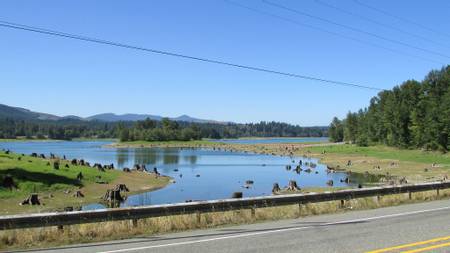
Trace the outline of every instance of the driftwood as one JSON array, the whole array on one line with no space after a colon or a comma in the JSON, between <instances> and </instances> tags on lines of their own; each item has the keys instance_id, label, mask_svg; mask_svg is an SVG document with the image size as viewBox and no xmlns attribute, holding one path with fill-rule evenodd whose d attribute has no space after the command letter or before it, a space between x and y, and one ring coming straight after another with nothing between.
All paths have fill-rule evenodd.
<instances>
[{"instance_id":1,"label":"driftwood","mask_svg":"<svg viewBox=\"0 0 450 253\"><path fill-rule=\"evenodd\" d=\"M34 193L32 194L26 199L21 202L20 205L30 205L28 204L35 205L40 205L40 203L39 199L38 194Z\"/></svg>"},{"instance_id":2,"label":"driftwood","mask_svg":"<svg viewBox=\"0 0 450 253\"><path fill-rule=\"evenodd\" d=\"M243 193L241 192L233 192L232 197L233 198L242 198L243 197Z\"/></svg>"}]
</instances>

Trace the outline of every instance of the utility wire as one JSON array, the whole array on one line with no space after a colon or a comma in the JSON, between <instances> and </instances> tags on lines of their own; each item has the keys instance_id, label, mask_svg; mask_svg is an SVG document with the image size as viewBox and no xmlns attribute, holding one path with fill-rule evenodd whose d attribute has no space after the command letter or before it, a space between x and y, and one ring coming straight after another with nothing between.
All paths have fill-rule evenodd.
<instances>
[{"instance_id":1,"label":"utility wire","mask_svg":"<svg viewBox=\"0 0 450 253\"><path fill-rule=\"evenodd\" d=\"M375 43L369 41L361 40L361 39L349 36L329 30L316 26L304 23L299 22L295 20L288 18L257 9L244 5L240 3L229 0L224 0L225 2L236 6L241 8L246 9L259 14L268 16L273 18L282 20L286 22L292 23L292 24L305 27L335 36L343 38L360 43L365 45L369 45L376 48L380 48L397 54L419 59L430 62L437 63L441 65L445 65L445 63L424 57L412 54L398 50L394 49Z\"/></svg>"},{"instance_id":2,"label":"utility wire","mask_svg":"<svg viewBox=\"0 0 450 253\"><path fill-rule=\"evenodd\" d=\"M412 24L425 30L449 37L450 37L450 34L446 33L443 33L443 32L429 27L417 22L411 20L406 18L395 15L383 10L372 6L357 0L352 0L356 3L364 7L385 15L402 21L408 23Z\"/></svg>"},{"instance_id":3,"label":"utility wire","mask_svg":"<svg viewBox=\"0 0 450 253\"><path fill-rule=\"evenodd\" d=\"M228 62L206 58L187 55L183 54L148 48L111 41L95 38L61 32L53 30L31 26L8 22L0 21L0 26L13 29L49 35L54 36L101 44L124 48L148 52L163 55L198 61L202 62L228 66L233 67L267 73L281 75L291 77L321 82L330 85L336 85L381 91L385 89L360 84L338 81L316 77L304 75L288 72L284 72L265 68Z\"/></svg>"},{"instance_id":4,"label":"utility wire","mask_svg":"<svg viewBox=\"0 0 450 253\"><path fill-rule=\"evenodd\" d=\"M388 24L383 23L376 20L372 19L366 17L347 10L343 8L338 7L329 3L319 0L315 0L316 3L347 14L375 24L395 31L426 41L442 46L448 47L449 45L435 41L423 36L413 33L407 31L393 26Z\"/></svg>"},{"instance_id":5,"label":"utility wire","mask_svg":"<svg viewBox=\"0 0 450 253\"><path fill-rule=\"evenodd\" d=\"M436 55L447 58L450 58L450 56L431 50L420 47L403 42L385 37L374 33L370 32L354 27L336 22L328 19L313 15L279 4L271 2L266 0L262 0L262 2L274 7L295 13L299 15L305 16L328 23L341 27L357 32L377 38L383 40L411 48L422 51L427 53Z\"/></svg>"}]
</instances>

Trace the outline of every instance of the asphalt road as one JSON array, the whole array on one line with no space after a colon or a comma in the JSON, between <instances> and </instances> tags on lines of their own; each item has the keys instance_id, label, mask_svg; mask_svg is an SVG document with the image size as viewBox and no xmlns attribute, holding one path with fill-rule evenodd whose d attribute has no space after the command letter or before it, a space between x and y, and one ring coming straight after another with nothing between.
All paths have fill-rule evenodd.
<instances>
[{"instance_id":1,"label":"asphalt road","mask_svg":"<svg viewBox=\"0 0 450 253\"><path fill-rule=\"evenodd\" d=\"M343 253L348 252L406 252L410 253L421 252L450 252L450 201L446 200L361 211L352 211L344 213L262 223L204 230L200 230L156 236L140 237L132 239L94 244L77 245L59 248L40 250L36 252L63 253L72 252L76 253L91 252L114 253L127 252L180 252L187 253L210 252L335 252Z\"/></svg>"}]
</instances>

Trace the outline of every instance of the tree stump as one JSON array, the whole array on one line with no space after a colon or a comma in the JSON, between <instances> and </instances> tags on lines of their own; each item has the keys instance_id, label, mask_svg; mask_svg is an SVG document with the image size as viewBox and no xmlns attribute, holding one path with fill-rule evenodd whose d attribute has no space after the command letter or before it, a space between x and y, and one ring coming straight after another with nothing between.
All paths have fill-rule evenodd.
<instances>
[{"instance_id":1,"label":"tree stump","mask_svg":"<svg viewBox=\"0 0 450 253\"><path fill-rule=\"evenodd\" d=\"M14 188L17 188L17 186L14 181L12 176L10 175L6 175L3 179L2 183L2 187L10 189L10 190Z\"/></svg>"},{"instance_id":2,"label":"tree stump","mask_svg":"<svg viewBox=\"0 0 450 253\"><path fill-rule=\"evenodd\" d=\"M79 172L77 175L77 180L81 181L83 179L83 175L82 172Z\"/></svg>"},{"instance_id":3,"label":"tree stump","mask_svg":"<svg viewBox=\"0 0 450 253\"><path fill-rule=\"evenodd\" d=\"M278 183L275 183L273 184L272 193L275 194L277 193L281 190L279 184Z\"/></svg>"},{"instance_id":4,"label":"tree stump","mask_svg":"<svg viewBox=\"0 0 450 253\"><path fill-rule=\"evenodd\" d=\"M111 202L121 202L125 200L121 195L121 191L118 189L108 189L103 198L104 201Z\"/></svg>"},{"instance_id":5,"label":"tree stump","mask_svg":"<svg viewBox=\"0 0 450 253\"><path fill-rule=\"evenodd\" d=\"M79 190L77 190L73 195L74 197L79 198L83 198L84 196L84 194Z\"/></svg>"},{"instance_id":6,"label":"tree stump","mask_svg":"<svg viewBox=\"0 0 450 253\"><path fill-rule=\"evenodd\" d=\"M20 205L30 205L28 204L35 205L40 205L40 200L39 202L38 194L34 193L32 194L26 199L21 202Z\"/></svg>"},{"instance_id":7,"label":"tree stump","mask_svg":"<svg viewBox=\"0 0 450 253\"><path fill-rule=\"evenodd\" d=\"M115 190L117 190L121 192L129 192L129 190L125 184L117 184L114 189Z\"/></svg>"},{"instance_id":8,"label":"tree stump","mask_svg":"<svg viewBox=\"0 0 450 253\"><path fill-rule=\"evenodd\" d=\"M290 180L288 186L288 190L291 191L297 191L301 189L298 186L296 181L294 180Z\"/></svg>"}]
</instances>

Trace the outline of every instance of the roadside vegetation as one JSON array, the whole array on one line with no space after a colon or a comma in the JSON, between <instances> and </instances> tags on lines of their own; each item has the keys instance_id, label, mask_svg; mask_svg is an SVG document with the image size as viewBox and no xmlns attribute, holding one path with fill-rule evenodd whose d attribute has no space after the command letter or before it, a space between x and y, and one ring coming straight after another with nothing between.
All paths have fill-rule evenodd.
<instances>
[{"instance_id":1,"label":"roadside vegetation","mask_svg":"<svg viewBox=\"0 0 450 253\"><path fill-rule=\"evenodd\" d=\"M55 210L62 210L66 207L70 207L77 208L90 203L98 203L107 190L118 184L125 184L129 189L131 193L141 192L164 187L169 182L169 178L165 177L159 177L157 178L153 175L133 171L129 173L125 173L121 171L112 169L103 171L88 166L74 165L69 161L60 159L46 159L19 154L0 152L0 214L11 214L29 212L35 212ZM37 193L40 199L41 205L18 205L32 193ZM75 196L78 190L83 196ZM81 173L82 179L77 178ZM55 169L55 163L59 165Z\"/></svg>"},{"instance_id":2,"label":"roadside vegetation","mask_svg":"<svg viewBox=\"0 0 450 253\"><path fill-rule=\"evenodd\" d=\"M332 201L320 203L275 207L257 208L253 217L250 210L238 210L201 214L200 219L195 215L179 215L138 220L136 224L131 221L121 221L65 226L62 230L55 227L11 230L0 231L0 250L7 250L33 248L55 247L69 244L84 243L123 239L139 236L152 236L160 234L197 229L224 227L235 225L283 219L299 218L307 216L377 208L419 202L450 198L450 189L440 191L439 196L433 191L413 193L410 199L407 193L403 194L386 195L379 198L372 197L348 200L342 206L340 201Z\"/></svg>"}]
</instances>

